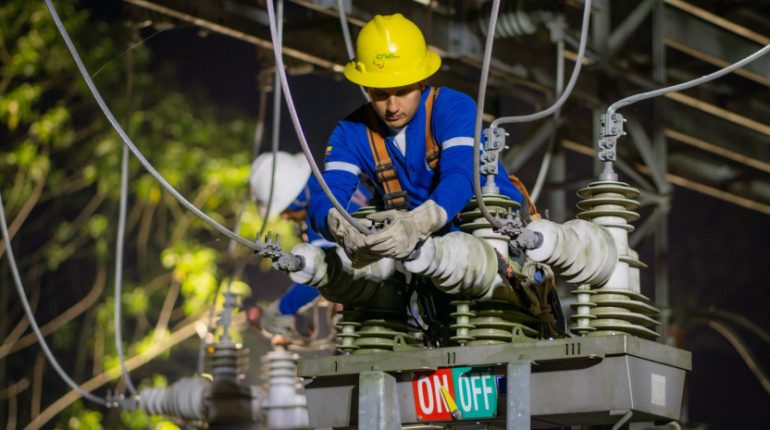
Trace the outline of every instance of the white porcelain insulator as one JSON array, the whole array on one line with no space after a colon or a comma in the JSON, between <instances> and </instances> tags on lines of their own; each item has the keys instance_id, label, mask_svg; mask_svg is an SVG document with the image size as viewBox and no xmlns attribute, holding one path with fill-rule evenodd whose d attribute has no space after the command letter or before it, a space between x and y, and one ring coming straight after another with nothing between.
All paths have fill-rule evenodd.
<instances>
[{"instance_id":1,"label":"white porcelain insulator","mask_svg":"<svg viewBox=\"0 0 770 430\"><path fill-rule=\"evenodd\" d=\"M608 281L618 262L618 254L615 241L610 233L605 228L584 220L572 220L563 224L559 224L543 219L530 222L526 228L542 235L542 243L540 247L527 251L527 255L532 259L538 262L550 265L556 272L565 277L567 282L579 284L588 284L594 286L601 285Z\"/></svg>"}]
</instances>

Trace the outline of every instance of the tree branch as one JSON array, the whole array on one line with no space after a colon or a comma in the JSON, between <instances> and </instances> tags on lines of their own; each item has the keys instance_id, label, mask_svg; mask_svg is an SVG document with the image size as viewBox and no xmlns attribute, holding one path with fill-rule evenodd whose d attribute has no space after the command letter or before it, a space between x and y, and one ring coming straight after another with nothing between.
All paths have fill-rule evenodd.
<instances>
[{"instance_id":1,"label":"tree branch","mask_svg":"<svg viewBox=\"0 0 770 430\"><path fill-rule=\"evenodd\" d=\"M127 370L131 371L142 366L172 347L179 343L196 334L196 325L203 323L205 319L205 312L198 315L195 319L171 334L162 342L154 344L146 351L127 360L126 365ZM76 400L82 396L77 391L72 390L47 407L43 412L32 420L23 430L34 430L42 428L44 425ZM121 373L120 366L108 370L83 383L81 387L87 391L93 391L107 383L120 377Z\"/></svg>"},{"instance_id":2,"label":"tree branch","mask_svg":"<svg viewBox=\"0 0 770 430\"><path fill-rule=\"evenodd\" d=\"M106 269L102 264L98 269L94 285L89 293L78 302L41 327L42 334L46 336L55 331L81 314L91 307L101 295L105 287L106 275ZM0 359L10 354L18 351L37 342L34 332L23 337L17 341L7 339L0 347Z\"/></svg>"},{"instance_id":3,"label":"tree branch","mask_svg":"<svg viewBox=\"0 0 770 430\"><path fill-rule=\"evenodd\" d=\"M159 342L168 328L169 320L180 291L180 283L175 281L171 283L171 287L166 296L156 325L153 338L153 342Z\"/></svg>"},{"instance_id":4,"label":"tree branch","mask_svg":"<svg viewBox=\"0 0 770 430\"><path fill-rule=\"evenodd\" d=\"M47 172L35 185L35 187L29 197L25 201L19 212L9 227L9 238L12 239L18 231L38 201L42 193L46 180ZM0 244L0 256L1 258L5 251L5 241Z\"/></svg>"}]
</instances>

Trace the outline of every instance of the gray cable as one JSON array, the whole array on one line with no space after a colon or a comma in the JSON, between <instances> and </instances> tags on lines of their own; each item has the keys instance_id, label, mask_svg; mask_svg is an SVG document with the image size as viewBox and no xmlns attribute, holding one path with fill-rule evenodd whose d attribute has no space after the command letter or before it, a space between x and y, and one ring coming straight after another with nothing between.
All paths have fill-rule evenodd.
<instances>
[{"instance_id":1,"label":"gray cable","mask_svg":"<svg viewBox=\"0 0 770 430\"><path fill-rule=\"evenodd\" d=\"M663 88L649 91L627 97L612 104L607 110L607 117L609 117L619 109L637 102L669 93L670 92L685 90L721 77L753 61L770 52L770 43L759 50L739 61L731 65L704 76L678 84Z\"/></svg>"},{"instance_id":2,"label":"gray cable","mask_svg":"<svg viewBox=\"0 0 770 430\"><path fill-rule=\"evenodd\" d=\"M128 165L129 153L127 148L123 145L121 165L121 178L119 208L118 227L116 245L115 270L114 321L116 350L120 365L122 378L123 378L130 393L135 397L138 395L136 389L130 378L128 370L126 366L122 343L122 317L121 313L122 293L123 256L125 236L126 211L128 195Z\"/></svg>"},{"instance_id":3,"label":"gray cable","mask_svg":"<svg viewBox=\"0 0 770 430\"><path fill-rule=\"evenodd\" d=\"M633 410L628 410L620 419L619 421L614 424L611 430L619 430L633 415Z\"/></svg>"},{"instance_id":4,"label":"gray cable","mask_svg":"<svg viewBox=\"0 0 770 430\"><path fill-rule=\"evenodd\" d=\"M587 34L590 23L591 5L592 0L586 0L584 4L584 12L583 16L580 43L574 69L566 87L564 91L554 104L547 109L533 114L516 116L502 117L498 118L490 124L490 128L496 128L501 124L529 122L544 118L551 115L559 109L569 97L575 86L579 76L586 48L588 38Z\"/></svg>"},{"instance_id":5,"label":"gray cable","mask_svg":"<svg viewBox=\"0 0 770 430\"><path fill-rule=\"evenodd\" d=\"M259 251L263 249L262 243L252 242L229 230L204 213L187 200L165 180L155 168L148 162L123 129L115 118L96 87L67 32L51 0L44 0L55 24L74 60L82 77L100 108L110 123L126 145L143 166L160 184L168 192L186 208L212 227L224 235L253 250Z\"/></svg>"},{"instance_id":6,"label":"gray cable","mask_svg":"<svg viewBox=\"0 0 770 430\"><path fill-rule=\"evenodd\" d=\"M337 6L339 14L340 23L348 56L349 60L354 60L356 56L351 37L349 26L347 20L345 8L344 4L344 0L337 0ZM370 101L369 95L366 91L363 86L359 86L362 93L367 102Z\"/></svg>"},{"instance_id":7,"label":"gray cable","mask_svg":"<svg viewBox=\"0 0 770 430\"><path fill-rule=\"evenodd\" d=\"M685 90L721 77L761 57L770 51L770 43L759 50L739 61L714 72L689 81L674 85L633 95L620 100L610 105L606 112L606 118L609 120L616 111L623 107L645 100L666 94L670 92ZM602 175L614 176L613 165L613 161L609 160L604 162L604 172Z\"/></svg>"},{"instance_id":8,"label":"gray cable","mask_svg":"<svg viewBox=\"0 0 770 430\"><path fill-rule=\"evenodd\" d=\"M494 228L499 228L501 224L488 210L483 200L483 195L480 183L480 147L482 123L486 90L491 59L492 50L496 28L497 19L499 12L500 0L493 0L491 8L481 73L477 103L477 109L475 122L474 143L472 155L473 161L473 180L474 192L479 210Z\"/></svg>"},{"instance_id":9,"label":"gray cable","mask_svg":"<svg viewBox=\"0 0 770 430\"><path fill-rule=\"evenodd\" d=\"M68 385L82 396L87 399L102 405L106 405L107 401L88 392L70 378L62 368L49 348L32 312L31 308L24 289L12 249L10 237L8 230L4 207L1 192L0 195L0 228L6 248L6 253L14 282L29 322L42 349L51 365L64 381Z\"/></svg>"},{"instance_id":10,"label":"gray cable","mask_svg":"<svg viewBox=\"0 0 770 430\"><path fill-rule=\"evenodd\" d=\"M367 235L371 233L353 218L337 200L326 183L314 159L300 123L298 117L289 86L282 59L282 54L277 45L273 42L273 49L276 61L276 66L281 78L281 83L285 96L285 100L296 132L304 153L311 168L313 174L326 195L334 207L346 220L363 234ZM278 40L275 11L271 0L266 1L269 23L272 40Z\"/></svg>"},{"instance_id":11,"label":"gray cable","mask_svg":"<svg viewBox=\"0 0 770 430\"><path fill-rule=\"evenodd\" d=\"M278 69L276 66L275 71L273 89L273 113L272 136L272 144L271 148L272 152L270 188L267 204L265 210L265 216L257 238L261 238L266 230L268 218L272 207L275 188L276 164L279 144L281 121L281 100L282 96ZM276 44L280 49L282 48L283 32L283 0L277 0L278 31L278 38Z\"/></svg>"},{"instance_id":12,"label":"gray cable","mask_svg":"<svg viewBox=\"0 0 770 430\"><path fill-rule=\"evenodd\" d=\"M490 124L490 129L494 129L501 124L529 122L544 118L556 112L564 103L570 95L577 81L582 65L588 38L587 34L590 23L591 6L592 0L585 0L581 32L581 38L575 65L572 74L565 90L552 106L545 110L533 114L498 118ZM480 162L479 158L481 117L481 111L483 111L483 105L479 105L477 115L477 128L474 143L474 190L480 211L494 228L501 228L501 223L490 214L483 202L480 183L479 166ZM488 66L491 50L492 41L495 31L498 3L496 8L493 1L492 13L494 20L490 19L489 30L487 37L487 47L485 47L484 63ZM486 85L486 76L482 66L482 85Z\"/></svg>"}]
</instances>

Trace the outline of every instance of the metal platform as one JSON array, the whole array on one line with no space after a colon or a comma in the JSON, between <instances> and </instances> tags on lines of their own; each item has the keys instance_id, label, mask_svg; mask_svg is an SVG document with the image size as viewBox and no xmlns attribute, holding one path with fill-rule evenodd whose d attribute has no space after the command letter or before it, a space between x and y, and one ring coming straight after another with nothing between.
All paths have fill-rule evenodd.
<instances>
[{"instance_id":1,"label":"metal platform","mask_svg":"<svg viewBox=\"0 0 770 430\"><path fill-rule=\"evenodd\" d=\"M631 336L618 335L574 338L543 341L529 341L507 344L429 349L409 349L384 353L306 358L299 362L298 374L310 381L306 386L310 423L313 428L349 428L388 429L414 425L418 428L462 428L468 425L511 429L544 428L566 425L612 425L630 412L630 421L669 421L679 419L686 372L691 370L691 353ZM458 405L462 418L451 418L445 399L441 399L440 385L446 385ZM474 402L482 404L480 409L473 406Z\"/></svg>"}]
</instances>

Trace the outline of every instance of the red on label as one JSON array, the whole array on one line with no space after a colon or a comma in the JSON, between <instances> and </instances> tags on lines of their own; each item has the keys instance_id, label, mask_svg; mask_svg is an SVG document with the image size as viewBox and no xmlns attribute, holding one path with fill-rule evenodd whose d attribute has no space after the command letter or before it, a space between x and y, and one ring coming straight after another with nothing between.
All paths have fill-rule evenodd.
<instances>
[{"instance_id":1,"label":"red on label","mask_svg":"<svg viewBox=\"0 0 770 430\"><path fill-rule=\"evenodd\" d=\"M453 395L454 391L452 369L440 369L434 372L424 372L416 373L412 383L413 394L416 413L418 421L450 421L452 417L441 392L441 386L445 387L449 393Z\"/></svg>"}]
</instances>

